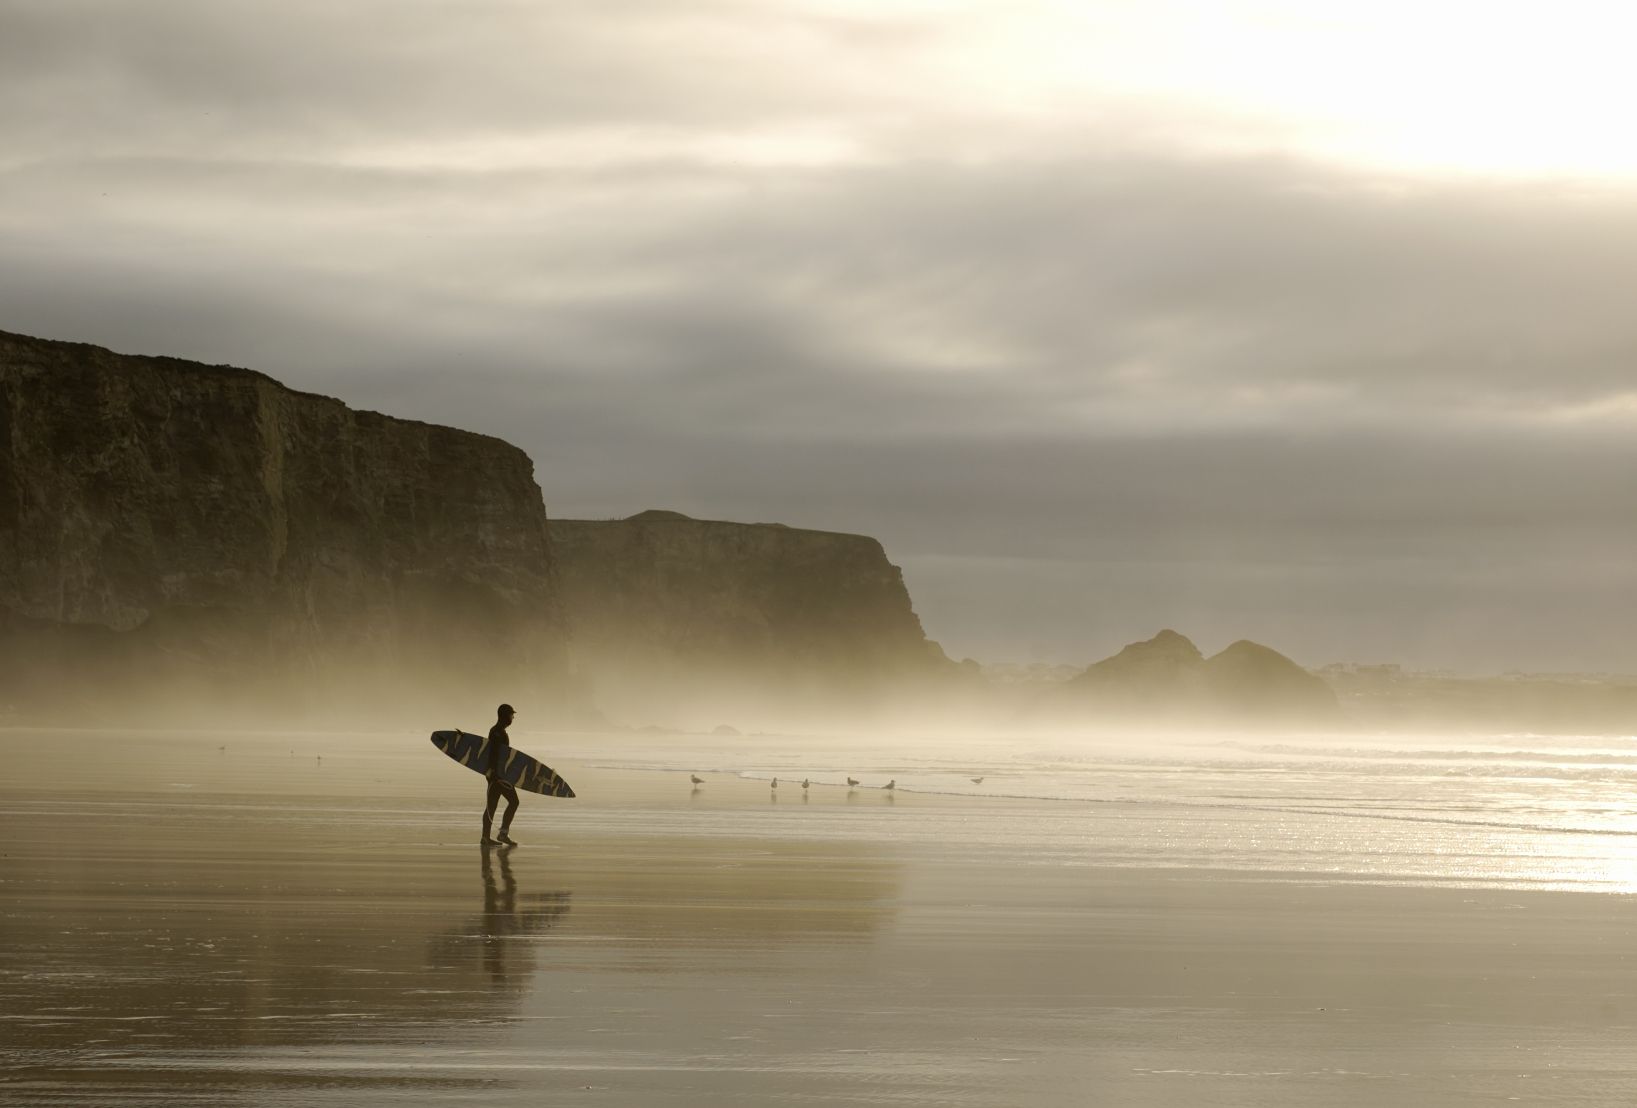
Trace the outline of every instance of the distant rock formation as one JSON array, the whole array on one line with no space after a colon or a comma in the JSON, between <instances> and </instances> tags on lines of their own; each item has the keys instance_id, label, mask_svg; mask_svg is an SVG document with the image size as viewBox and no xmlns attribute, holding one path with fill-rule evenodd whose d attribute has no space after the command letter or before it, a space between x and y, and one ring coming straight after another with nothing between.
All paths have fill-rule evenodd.
<instances>
[{"instance_id":1,"label":"distant rock formation","mask_svg":"<svg viewBox=\"0 0 1637 1108\"><path fill-rule=\"evenodd\" d=\"M1337 698L1326 683L1276 651L1243 639L1207 659L1187 637L1167 628L1148 641L1130 644L1113 656L1091 666L1079 676L1040 697L1029 716L1039 722L1107 722L1125 725L1171 727L1314 726L1339 724L1341 717Z\"/></svg>"},{"instance_id":2,"label":"distant rock formation","mask_svg":"<svg viewBox=\"0 0 1637 1108\"><path fill-rule=\"evenodd\" d=\"M1328 684L1279 652L1248 640L1238 640L1203 663L1213 712L1220 710L1230 717L1273 722L1314 723L1335 723L1341 718L1338 700Z\"/></svg>"},{"instance_id":3,"label":"distant rock formation","mask_svg":"<svg viewBox=\"0 0 1637 1108\"><path fill-rule=\"evenodd\" d=\"M912 698L962 673L924 633L898 569L874 538L764 524L696 520L675 512L650 510L622 520L553 520L548 524L578 672L595 686L599 706L615 718L660 718L679 726L704 726L726 717L775 727L806 719L851 719L889 708L897 698Z\"/></svg>"},{"instance_id":4,"label":"distant rock formation","mask_svg":"<svg viewBox=\"0 0 1637 1108\"><path fill-rule=\"evenodd\" d=\"M0 675L0 714L130 723L129 711L168 718L182 707L255 716L393 720L438 706L441 725L477 726L476 713L501 699L523 700L539 689L562 689L565 646L541 495L525 453L491 437L349 409L338 400L294 391L257 372L167 358L122 356L97 347L0 333L0 645L8 661Z\"/></svg>"},{"instance_id":5,"label":"distant rock formation","mask_svg":"<svg viewBox=\"0 0 1637 1108\"><path fill-rule=\"evenodd\" d=\"M1108 711L1148 712L1183 695L1193 696L1199 684L1204 663L1203 655L1191 641L1177 632L1168 629L1161 631L1152 639L1127 645L1120 652L1089 667L1084 673L1070 681L1065 691L1079 696Z\"/></svg>"}]
</instances>

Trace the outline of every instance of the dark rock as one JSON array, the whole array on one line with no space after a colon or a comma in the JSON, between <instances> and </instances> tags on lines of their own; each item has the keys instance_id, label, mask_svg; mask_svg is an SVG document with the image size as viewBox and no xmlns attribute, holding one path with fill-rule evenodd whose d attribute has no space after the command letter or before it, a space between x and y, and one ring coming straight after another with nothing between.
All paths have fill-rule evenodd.
<instances>
[{"instance_id":1,"label":"dark rock","mask_svg":"<svg viewBox=\"0 0 1637 1108\"><path fill-rule=\"evenodd\" d=\"M880 543L868 537L772 525L696 520L670 513L649 512L619 521L553 520L549 525L578 672L593 681L600 707L615 716L668 718L683 726L705 726L725 712L785 724L822 716L861 717L960 672L924 634L897 566L890 563Z\"/></svg>"},{"instance_id":2,"label":"dark rock","mask_svg":"<svg viewBox=\"0 0 1637 1108\"><path fill-rule=\"evenodd\" d=\"M434 704L476 711L562 691L564 646L541 496L525 453L491 437L349 409L337 400L292 390L257 372L166 358L123 356L92 346L0 334L0 631L8 657L31 659L0 674L0 699L43 709L54 718L92 718L137 710L168 715L178 706L264 715L397 719Z\"/></svg>"},{"instance_id":3,"label":"dark rock","mask_svg":"<svg viewBox=\"0 0 1637 1108\"><path fill-rule=\"evenodd\" d=\"M627 521L689 521L691 517L673 511L661 509L649 509L627 517Z\"/></svg>"},{"instance_id":4,"label":"dark rock","mask_svg":"<svg viewBox=\"0 0 1637 1108\"><path fill-rule=\"evenodd\" d=\"M1340 722L1338 700L1323 681L1269 647L1242 640L1207 659L1189 639L1166 629L1150 640L1131 644L1040 698L1030 714L1038 721L1119 723L1123 725L1177 727L1326 726Z\"/></svg>"},{"instance_id":5,"label":"dark rock","mask_svg":"<svg viewBox=\"0 0 1637 1108\"><path fill-rule=\"evenodd\" d=\"M1231 717L1264 721L1325 722L1339 718L1339 701L1326 682L1271 648L1240 639L1204 663L1205 684L1216 708Z\"/></svg>"}]
</instances>

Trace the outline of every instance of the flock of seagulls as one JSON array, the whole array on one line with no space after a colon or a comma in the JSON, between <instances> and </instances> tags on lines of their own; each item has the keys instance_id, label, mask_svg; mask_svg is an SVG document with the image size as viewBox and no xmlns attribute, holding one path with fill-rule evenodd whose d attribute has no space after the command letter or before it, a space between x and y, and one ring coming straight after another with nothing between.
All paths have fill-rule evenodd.
<instances>
[{"instance_id":1,"label":"flock of seagulls","mask_svg":"<svg viewBox=\"0 0 1637 1108\"><path fill-rule=\"evenodd\" d=\"M690 774L690 780L695 791L705 783L705 779L695 774ZM850 792L861 785L860 780L849 776L845 780ZM885 792L896 792L896 778L879 787ZM812 782L807 778L803 778L800 783L800 787L805 794L810 788ZM779 778L775 777L770 780L770 791L777 792L780 783ZM983 776L969 777L971 783L981 785L985 779Z\"/></svg>"}]
</instances>

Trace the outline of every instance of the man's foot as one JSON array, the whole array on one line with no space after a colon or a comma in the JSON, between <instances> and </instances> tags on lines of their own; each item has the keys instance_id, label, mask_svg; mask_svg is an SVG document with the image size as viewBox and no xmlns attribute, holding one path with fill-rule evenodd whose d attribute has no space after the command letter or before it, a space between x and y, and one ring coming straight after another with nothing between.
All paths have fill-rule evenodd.
<instances>
[{"instance_id":1,"label":"man's foot","mask_svg":"<svg viewBox=\"0 0 1637 1108\"><path fill-rule=\"evenodd\" d=\"M487 847L488 846L500 845L500 840L485 835L480 840L480 845Z\"/></svg>"},{"instance_id":2,"label":"man's foot","mask_svg":"<svg viewBox=\"0 0 1637 1108\"><path fill-rule=\"evenodd\" d=\"M518 844L509 836L508 831L503 830L499 832L497 839L499 843L506 845L514 846Z\"/></svg>"}]
</instances>

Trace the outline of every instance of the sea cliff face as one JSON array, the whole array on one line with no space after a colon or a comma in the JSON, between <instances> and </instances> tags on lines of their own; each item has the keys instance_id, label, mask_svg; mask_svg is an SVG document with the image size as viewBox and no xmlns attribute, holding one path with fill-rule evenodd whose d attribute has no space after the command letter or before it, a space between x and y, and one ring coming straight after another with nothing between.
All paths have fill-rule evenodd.
<instances>
[{"instance_id":1,"label":"sea cliff face","mask_svg":"<svg viewBox=\"0 0 1637 1108\"><path fill-rule=\"evenodd\" d=\"M101 348L0 333L0 641L11 664L0 678L0 709L37 715L41 700L66 718L97 719L134 702L159 713L179 700L231 710L390 716L462 696L463 720L497 700L560 681L564 669L562 622L554 593L544 505L527 456L504 441L351 409L334 399L296 392L257 372L172 359L117 355Z\"/></svg>"},{"instance_id":2,"label":"sea cliff face","mask_svg":"<svg viewBox=\"0 0 1637 1108\"><path fill-rule=\"evenodd\" d=\"M599 707L617 718L656 718L681 726L705 726L715 722L786 725L797 719L851 719L889 708L900 697L910 700L954 676L957 669L925 635L898 568L889 561L879 541L865 536L798 529L779 525L695 520L674 512L650 511L622 520L553 520L548 525L556 557L563 604L571 627L577 671L596 688Z\"/></svg>"}]
</instances>

